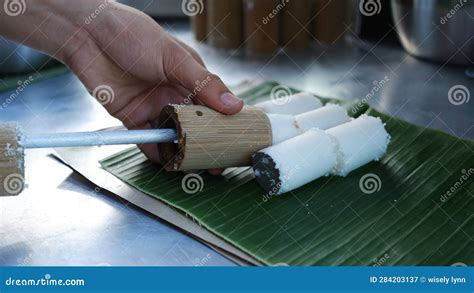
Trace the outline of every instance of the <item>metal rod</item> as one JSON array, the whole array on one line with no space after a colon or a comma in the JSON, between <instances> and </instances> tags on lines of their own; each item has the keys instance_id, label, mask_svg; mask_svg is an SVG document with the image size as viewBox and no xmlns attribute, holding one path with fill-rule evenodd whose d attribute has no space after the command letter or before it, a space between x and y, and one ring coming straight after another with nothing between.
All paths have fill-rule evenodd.
<instances>
[{"instance_id":1,"label":"metal rod","mask_svg":"<svg viewBox=\"0 0 474 293\"><path fill-rule=\"evenodd\" d=\"M174 142L177 138L176 130L170 129L154 129L152 130L139 130L117 131L103 131L89 132L67 133L25 135L21 140L21 143L24 148L48 148L71 147L99 146L106 145L140 144L153 143L161 143Z\"/></svg>"}]
</instances>

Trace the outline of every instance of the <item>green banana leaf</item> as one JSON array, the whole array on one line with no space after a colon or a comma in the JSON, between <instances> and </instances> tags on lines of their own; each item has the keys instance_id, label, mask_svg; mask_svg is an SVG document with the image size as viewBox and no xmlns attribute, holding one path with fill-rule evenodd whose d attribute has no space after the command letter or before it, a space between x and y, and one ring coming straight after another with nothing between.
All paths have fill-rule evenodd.
<instances>
[{"instance_id":1,"label":"green banana leaf","mask_svg":"<svg viewBox=\"0 0 474 293\"><path fill-rule=\"evenodd\" d=\"M201 174L204 183L202 191L192 195L185 193L182 187L183 174L165 172L158 166L153 165L135 148L129 149L105 159L101 163L104 168L125 182L157 199L167 203L195 220L208 229L267 265L474 265L474 170L473 141L462 140L439 131L419 127L376 111L357 101L345 102L329 99L322 99L326 102L342 103L354 117L364 113L382 118L392 138L387 154L380 162L373 162L352 172L346 177L327 177L319 179L292 192L279 196L269 196L252 180L233 180L229 182L223 178ZM250 104L263 99L268 99L271 91L277 84L268 81L240 94ZM365 182L368 177L373 181Z\"/></svg>"}]
</instances>

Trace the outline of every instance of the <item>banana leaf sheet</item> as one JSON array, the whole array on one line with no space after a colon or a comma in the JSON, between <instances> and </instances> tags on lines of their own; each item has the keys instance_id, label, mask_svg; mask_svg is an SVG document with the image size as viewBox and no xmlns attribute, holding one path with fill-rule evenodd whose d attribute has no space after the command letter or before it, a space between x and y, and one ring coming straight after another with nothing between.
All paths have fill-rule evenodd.
<instances>
[{"instance_id":1,"label":"banana leaf sheet","mask_svg":"<svg viewBox=\"0 0 474 293\"><path fill-rule=\"evenodd\" d=\"M420 127L376 111L360 101L341 101L333 99L321 98L325 103L329 102L341 104L347 108L350 115L356 117L364 113L382 118L392 138L386 156L379 161L370 163L352 172L346 177L327 177L319 179L292 192L279 196L271 196L263 191L254 180L244 180L245 176L237 176L237 180L228 181L223 177L216 177L200 173L203 179L202 190L194 194L187 194L182 187L183 173L166 173L160 166L151 164L137 148L128 149L105 159L100 162L103 168L133 187L171 206L266 265L373 265L474 265L474 142L451 136L440 131ZM239 93L249 104L268 99L271 92L278 84L273 82L265 82ZM368 177L373 182L364 182Z\"/></svg>"}]
</instances>

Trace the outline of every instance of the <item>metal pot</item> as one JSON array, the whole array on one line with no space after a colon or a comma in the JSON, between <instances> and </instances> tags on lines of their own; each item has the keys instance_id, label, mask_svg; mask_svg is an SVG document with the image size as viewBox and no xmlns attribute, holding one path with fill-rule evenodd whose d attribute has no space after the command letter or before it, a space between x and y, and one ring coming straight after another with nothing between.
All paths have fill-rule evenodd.
<instances>
[{"instance_id":1,"label":"metal pot","mask_svg":"<svg viewBox=\"0 0 474 293\"><path fill-rule=\"evenodd\" d=\"M474 62L474 0L392 0L392 14L394 19L396 30L403 45L406 51L411 54L418 57L445 63L473 66Z\"/></svg>"}]
</instances>

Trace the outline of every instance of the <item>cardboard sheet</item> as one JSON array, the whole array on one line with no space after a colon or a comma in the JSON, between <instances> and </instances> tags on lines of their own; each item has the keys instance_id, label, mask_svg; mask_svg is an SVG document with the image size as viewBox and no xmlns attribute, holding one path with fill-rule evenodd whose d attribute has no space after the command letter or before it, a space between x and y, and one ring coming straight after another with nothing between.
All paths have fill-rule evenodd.
<instances>
[{"instance_id":1,"label":"cardboard sheet","mask_svg":"<svg viewBox=\"0 0 474 293\"><path fill-rule=\"evenodd\" d=\"M240 265L262 265L258 261L207 230L191 219L166 204L135 189L101 168L98 161L114 153L131 146L104 146L102 147L74 148L65 148L56 150L58 159L99 187L110 192L115 194L123 199L169 223L174 226L188 233L198 240Z\"/></svg>"}]
</instances>

